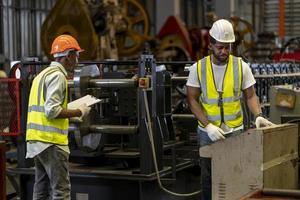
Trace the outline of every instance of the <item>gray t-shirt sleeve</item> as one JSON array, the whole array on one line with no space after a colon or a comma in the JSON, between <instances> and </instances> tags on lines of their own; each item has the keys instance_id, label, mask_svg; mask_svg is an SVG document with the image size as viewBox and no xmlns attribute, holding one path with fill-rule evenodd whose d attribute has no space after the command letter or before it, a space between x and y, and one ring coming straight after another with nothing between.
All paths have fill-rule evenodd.
<instances>
[{"instance_id":1,"label":"gray t-shirt sleeve","mask_svg":"<svg viewBox=\"0 0 300 200\"><path fill-rule=\"evenodd\" d=\"M52 119L58 116L62 109L62 105L65 97L66 83L65 81L66 79L63 73L59 72L54 72L52 73L46 77L45 82L45 89L44 87L45 93L45 115L50 118Z\"/></svg>"}]
</instances>

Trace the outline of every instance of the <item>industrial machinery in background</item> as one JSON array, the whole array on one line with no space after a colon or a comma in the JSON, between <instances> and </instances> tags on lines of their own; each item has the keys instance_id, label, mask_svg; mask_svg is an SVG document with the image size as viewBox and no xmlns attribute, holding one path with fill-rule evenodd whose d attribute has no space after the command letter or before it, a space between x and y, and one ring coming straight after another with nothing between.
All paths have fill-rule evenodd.
<instances>
[{"instance_id":1,"label":"industrial machinery in background","mask_svg":"<svg viewBox=\"0 0 300 200\"><path fill-rule=\"evenodd\" d=\"M257 33L257 38L254 43L252 47L245 52L243 56L248 62L263 63L268 62L272 62L273 58L273 56L279 49L278 47L276 34L272 32L263 32L258 34ZM276 61L279 62L279 60Z\"/></svg>"},{"instance_id":2,"label":"industrial machinery in background","mask_svg":"<svg viewBox=\"0 0 300 200\"><path fill-rule=\"evenodd\" d=\"M49 59L49 54L51 45L54 38L61 34L69 34L75 37L86 51L82 53L81 58L83 60L123 59L136 58L143 50L147 42L154 47L152 50L157 59L163 61L179 61L196 60L205 56L208 54L208 31L210 27L186 27L184 23L179 16L170 16L162 27L157 36L150 36L150 21L146 11L138 0L99 0L95 1L87 0L62 0L57 2L43 23L41 34L42 43L42 47ZM235 55L240 55L246 51L252 46L253 34L253 30L250 24L246 21L237 17L231 17L230 20L234 27L236 39L233 49Z\"/></svg>"},{"instance_id":3,"label":"industrial machinery in background","mask_svg":"<svg viewBox=\"0 0 300 200\"><path fill-rule=\"evenodd\" d=\"M69 129L70 153L70 174L72 186L72 199L78 199L81 194L90 199L114 199L164 199L168 198L177 199L177 197L166 197L170 194L162 192L156 181L160 180L169 189L181 193L196 191L200 186L198 162L198 149L195 141L190 137L190 133L176 130L174 119L189 118L191 115L178 115L172 114L171 94L173 79L162 63L156 62L153 55L143 54L139 60L125 61L103 61L87 62L81 67L75 70L73 79L68 79L69 97L70 101L89 94L101 99L101 103L94 105L88 117L81 123L71 123ZM31 199L34 180L34 170L31 163L25 159L26 148L25 135L22 135L18 144L18 167L8 169L8 174L13 175L20 174L21 199ZM21 72L22 130L25 134L27 106L31 83L36 74L50 63L32 62L21 62L19 68ZM138 68L138 74L134 73L130 70L119 70L122 64L123 68ZM195 195L187 199L200 199L199 195ZM193 129L196 130L197 122L195 121Z\"/></svg>"},{"instance_id":4,"label":"industrial machinery in background","mask_svg":"<svg viewBox=\"0 0 300 200\"><path fill-rule=\"evenodd\" d=\"M98 0L94 1L88 0L59 0L55 5L43 23L41 34L42 43L42 47L49 59L50 57L49 52L54 38L61 34L69 34L75 37L79 43L86 51L82 53L81 58L84 60L90 60L117 59L120 57L136 56L140 53L144 46L145 41L148 40L150 28L148 15L141 5L137 0L124 0L120 1L116 0Z\"/></svg>"},{"instance_id":5,"label":"industrial machinery in background","mask_svg":"<svg viewBox=\"0 0 300 200\"><path fill-rule=\"evenodd\" d=\"M293 85L296 89L300 82L300 58L299 54L300 50L300 42L299 38L292 38L279 48L278 39L275 33L266 32L264 33L260 33L257 40L254 44L244 56L245 61L249 63L253 74L256 80L256 92L261 102L264 114L269 117L273 120L276 115L270 116L270 109L276 110L275 102L273 93L277 90L270 89L273 87L271 86L284 85ZM277 123L280 122L280 115L277 115L277 119L273 122Z\"/></svg>"},{"instance_id":6,"label":"industrial machinery in background","mask_svg":"<svg viewBox=\"0 0 300 200\"><path fill-rule=\"evenodd\" d=\"M157 37L159 43L156 51L154 51L158 60L167 61L187 61L191 60L195 61L204 57L209 54L209 31L210 27L201 27L203 28L195 27L189 28L185 26L185 23L177 16L169 16L165 23L158 34ZM254 34L251 24L244 20L240 18L236 17L232 17L227 20L232 22L236 39L236 41L233 46L233 54L239 56L243 55L253 46ZM177 74L184 71L184 67L178 68L178 66L167 66L169 70Z\"/></svg>"},{"instance_id":7,"label":"industrial machinery in background","mask_svg":"<svg viewBox=\"0 0 300 200\"><path fill-rule=\"evenodd\" d=\"M293 61L300 61L300 37L296 37L289 39L283 46L283 47L279 49L277 49L278 51L273 54L273 60L278 61L287 61L285 60Z\"/></svg>"},{"instance_id":8,"label":"industrial machinery in background","mask_svg":"<svg viewBox=\"0 0 300 200\"><path fill-rule=\"evenodd\" d=\"M289 62L300 61L300 39L299 37L295 37L288 40L288 41L281 45L278 40L278 38L276 34L272 32L264 32L258 34L257 39L254 43L252 47L246 52L245 53L243 57L247 59L247 61L252 62L266 63L267 62L285 62L285 61Z\"/></svg>"},{"instance_id":9,"label":"industrial machinery in background","mask_svg":"<svg viewBox=\"0 0 300 200\"><path fill-rule=\"evenodd\" d=\"M158 51L159 51L157 60L167 60L169 61L174 60L181 61L185 60L185 61L193 59L192 58L193 51L192 46L192 42L190 39L188 31L184 23L180 18L179 16L169 16L157 36L159 43Z\"/></svg>"},{"instance_id":10,"label":"industrial machinery in background","mask_svg":"<svg viewBox=\"0 0 300 200\"><path fill-rule=\"evenodd\" d=\"M270 96L270 92L271 86L280 85L286 85L288 84L293 85L297 85L300 81L300 63L294 62L277 62L273 63L251 63L250 66L253 74L256 80L256 84L255 87L257 95L263 107L263 111L266 116L269 116L270 108Z\"/></svg>"},{"instance_id":11,"label":"industrial machinery in background","mask_svg":"<svg viewBox=\"0 0 300 200\"><path fill-rule=\"evenodd\" d=\"M233 54L237 56L243 56L243 54L249 50L253 45L254 39L254 32L251 24L247 21L236 16L232 16L234 17L230 17L229 20L232 24L233 26L235 37L235 41L233 44Z\"/></svg>"},{"instance_id":12,"label":"industrial machinery in background","mask_svg":"<svg viewBox=\"0 0 300 200\"><path fill-rule=\"evenodd\" d=\"M300 122L300 118L299 99L300 89L299 84L290 84L288 85L280 85L274 86L270 88L270 104L271 102L270 111L270 119L275 123L280 123L295 122L299 123Z\"/></svg>"}]
</instances>

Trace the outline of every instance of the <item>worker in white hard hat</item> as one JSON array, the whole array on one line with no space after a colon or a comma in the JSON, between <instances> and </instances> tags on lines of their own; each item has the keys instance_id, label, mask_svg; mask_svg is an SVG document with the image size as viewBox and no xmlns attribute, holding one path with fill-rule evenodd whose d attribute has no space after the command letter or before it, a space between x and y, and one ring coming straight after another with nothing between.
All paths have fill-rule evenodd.
<instances>
[{"instance_id":1,"label":"worker in white hard hat","mask_svg":"<svg viewBox=\"0 0 300 200\"><path fill-rule=\"evenodd\" d=\"M231 23L223 18L215 22L209 32L210 38L209 48L212 54L200 60L191 66L189 76L187 82L187 97L190 109L198 120L198 125L197 132L199 145L200 147L211 144L216 141L225 139L227 137L243 132L243 114L241 104L241 97L244 97L249 109L255 117L255 123L257 128L274 125L263 117L260 105L254 89L255 80L248 64L243 61L240 57L236 57L231 54L232 43L236 41L233 28ZM202 195L202 199L207 200L211 200L211 164L209 158L201 158L200 154Z\"/></svg>"}]
</instances>

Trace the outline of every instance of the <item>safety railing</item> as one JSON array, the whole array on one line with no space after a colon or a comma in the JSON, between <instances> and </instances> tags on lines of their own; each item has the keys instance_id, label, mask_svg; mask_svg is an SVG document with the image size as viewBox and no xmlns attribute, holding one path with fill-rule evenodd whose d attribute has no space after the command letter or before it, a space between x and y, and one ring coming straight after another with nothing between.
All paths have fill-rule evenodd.
<instances>
[{"instance_id":1,"label":"safety railing","mask_svg":"<svg viewBox=\"0 0 300 200\"><path fill-rule=\"evenodd\" d=\"M0 81L0 136L16 136L20 134L21 133L20 128L20 99L19 80L14 78L1 78Z\"/></svg>"}]
</instances>

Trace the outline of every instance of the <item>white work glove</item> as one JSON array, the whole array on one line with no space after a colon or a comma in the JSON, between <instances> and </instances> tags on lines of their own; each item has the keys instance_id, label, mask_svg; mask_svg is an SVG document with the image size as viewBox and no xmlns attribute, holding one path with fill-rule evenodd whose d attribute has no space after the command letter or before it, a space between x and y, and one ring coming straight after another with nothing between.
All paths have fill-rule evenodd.
<instances>
[{"instance_id":1,"label":"white work glove","mask_svg":"<svg viewBox=\"0 0 300 200\"><path fill-rule=\"evenodd\" d=\"M91 109L91 108L86 105L86 104L82 104L77 108L81 111L82 115L80 117L81 119L88 115Z\"/></svg>"},{"instance_id":2,"label":"white work glove","mask_svg":"<svg viewBox=\"0 0 300 200\"><path fill-rule=\"evenodd\" d=\"M258 128L270 126L275 125L275 124L260 116L258 116L255 121L256 128Z\"/></svg>"},{"instance_id":3,"label":"white work glove","mask_svg":"<svg viewBox=\"0 0 300 200\"><path fill-rule=\"evenodd\" d=\"M209 137L212 141L216 141L221 139L225 139L224 135L223 135L224 133L222 129L210 123L205 127L205 128Z\"/></svg>"}]
</instances>

